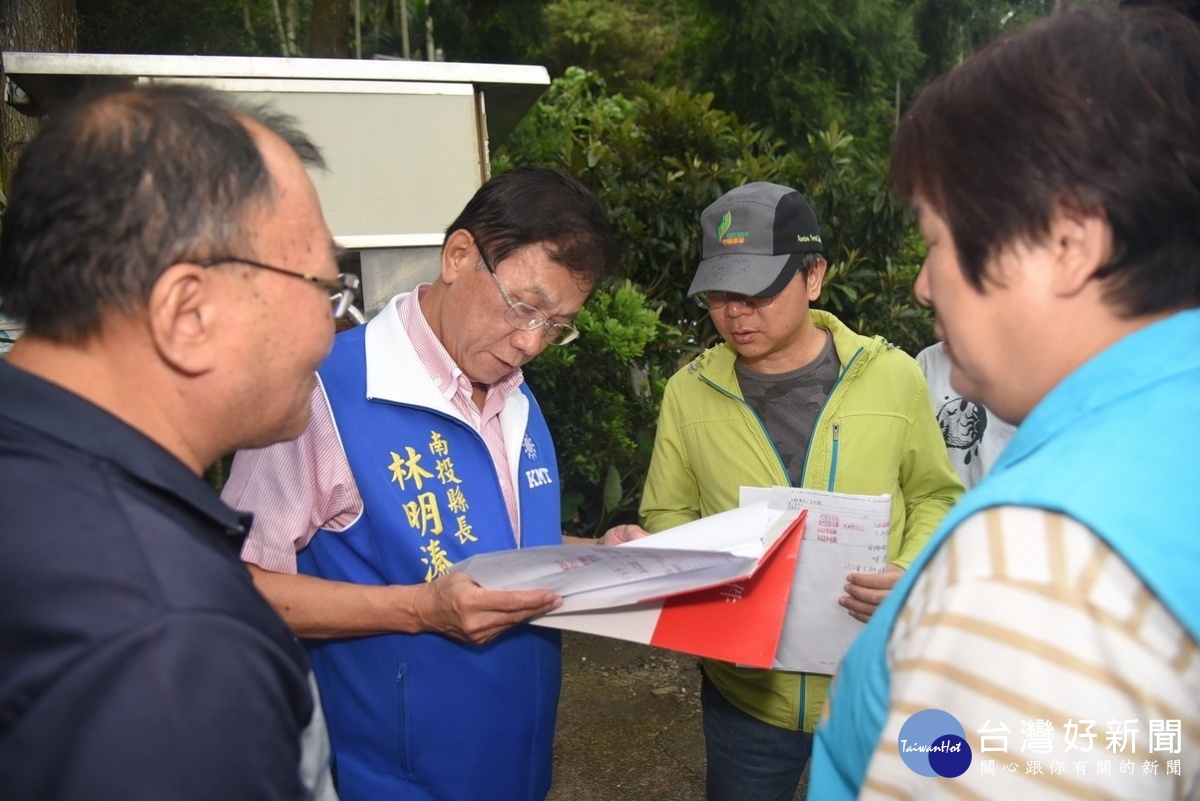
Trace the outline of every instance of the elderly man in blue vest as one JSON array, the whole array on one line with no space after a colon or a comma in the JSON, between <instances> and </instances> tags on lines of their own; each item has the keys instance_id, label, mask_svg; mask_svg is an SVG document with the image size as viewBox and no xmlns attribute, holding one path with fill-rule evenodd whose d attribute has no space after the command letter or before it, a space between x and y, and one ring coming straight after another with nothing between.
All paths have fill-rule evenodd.
<instances>
[{"instance_id":1,"label":"elderly man in blue vest","mask_svg":"<svg viewBox=\"0 0 1200 801\"><path fill-rule=\"evenodd\" d=\"M1146 799L1195 798L1200 794L1200 589L1200 491L1200 131L1200 28L1173 12L1131 11L1069 13L1034 25L983 51L926 89L902 122L893 144L891 182L914 205L929 253L916 283L916 296L933 309L952 364L952 385L1020 427L986 478L957 505L848 653L830 695L828 718L818 730L808 797L822 801L856 797L1025 799L1083 797Z\"/></svg>"},{"instance_id":2,"label":"elderly man in blue vest","mask_svg":"<svg viewBox=\"0 0 1200 801\"><path fill-rule=\"evenodd\" d=\"M450 567L476 553L562 543L556 456L551 435L519 368L551 345L566 345L579 335L571 322L592 288L615 264L616 248L606 214L580 183L551 169L528 167L500 175L482 186L447 231L438 279L392 299L370 323L339 335L319 374L309 427L296 442L237 455L224 496L234 506L255 512L255 532L242 551L257 584L309 647L329 726L338 789L344 801L387 799L543 799L550 788L552 743L562 673L558 632L518 624L562 603L552 592L487 592ZM641 534L635 527L620 527L605 536L610 543Z\"/></svg>"}]
</instances>

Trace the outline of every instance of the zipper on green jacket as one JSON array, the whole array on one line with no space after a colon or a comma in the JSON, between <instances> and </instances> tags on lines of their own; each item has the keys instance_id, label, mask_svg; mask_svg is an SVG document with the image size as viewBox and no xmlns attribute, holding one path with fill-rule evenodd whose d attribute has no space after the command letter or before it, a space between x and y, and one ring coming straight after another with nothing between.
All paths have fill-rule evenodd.
<instances>
[{"instance_id":1,"label":"zipper on green jacket","mask_svg":"<svg viewBox=\"0 0 1200 801\"><path fill-rule=\"evenodd\" d=\"M839 449L840 422L834 422L832 428L832 454L830 474L827 490L831 492L834 491L834 486L837 469Z\"/></svg>"},{"instance_id":2,"label":"zipper on green jacket","mask_svg":"<svg viewBox=\"0 0 1200 801\"><path fill-rule=\"evenodd\" d=\"M813 427L813 434L809 440L802 469L801 486L806 486L807 470L812 447L816 438L815 433L819 428L822 416L829 402L859 356L865 348L861 347L855 353L848 364L842 370L827 396L819 411ZM840 423L833 423L833 455L827 487L828 491L834 491L839 443Z\"/></svg>"}]
</instances>

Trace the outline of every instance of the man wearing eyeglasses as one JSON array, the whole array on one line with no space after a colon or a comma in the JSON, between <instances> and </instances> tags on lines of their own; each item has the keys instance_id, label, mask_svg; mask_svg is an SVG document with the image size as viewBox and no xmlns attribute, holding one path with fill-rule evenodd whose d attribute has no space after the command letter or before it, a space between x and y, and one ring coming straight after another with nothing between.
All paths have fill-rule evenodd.
<instances>
[{"instance_id":1,"label":"man wearing eyeglasses","mask_svg":"<svg viewBox=\"0 0 1200 801\"><path fill-rule=\"evenodd\" d=\"M580 183L553 170L526 166L487 181L447 230L438 279L391 300L369 324L339 334L332 354L322 367L310 427L297 441L237 455L224 496L232 505L256 511L256 526L242 553L259 585L309 647L329 723L339 790L343 799L543 799L550 787L552 743L561 675L558 633L518 623L562 603L552 592L488 592L449 568L475 553L562 543L558 477L553 440L520 369L549 346L569 344L579 335L572 322L595 283L613 269L617 252L606 214ZM605 537L610 544L639 534L637 527L621 527Z\"/></svg>"},{"instance_id":2,"label":"man wearing eyeglasses","mask_svg":"<svg viewBox=\"0 0 1200 801\"><path fill-rule=\"evenodd\" d=\"M251 519L220 503L201 474L224 453L298 436L306 426L315 370L331 349L335 312L354 282L338 276L332 239L304 164L321 164L316 148L283 118L237 107L226 96L196 87L170 85L121 90L56 108L26 149L11 184L0 252L0 309L27 326L0 369L0 734L0 794L8 801L292 800L333 798L328 739L311 689L309 660L282 619L260 595L237 556Z\"/></svg>"},{"instance_id":3,"label":"man wearing eyeglasses","mask_svg":"<svg viewBox=\"0 0 1200 801\"><path fill-rule=\"evenodd\" d=\"M861 622L867 620L962 491L943 444L922 373L914 360L879 337L860 336L831 314L809 308L819 298L826 269L820 229L814 212L799 192L771 183L752 183L727 192L702 212L702 259L688 293L708 312L724 342L706 351L674 375L667 384L641 509L646 529L655 532L738 506L740 486L794 486L849 493L892 495L887 569L881 574L852 573L846 577L846 595L836 601ZM708 801L791 801L811 752L812 734L829 682L829 676L754 669L702 659Z\"/></svg>"}]
</instances>

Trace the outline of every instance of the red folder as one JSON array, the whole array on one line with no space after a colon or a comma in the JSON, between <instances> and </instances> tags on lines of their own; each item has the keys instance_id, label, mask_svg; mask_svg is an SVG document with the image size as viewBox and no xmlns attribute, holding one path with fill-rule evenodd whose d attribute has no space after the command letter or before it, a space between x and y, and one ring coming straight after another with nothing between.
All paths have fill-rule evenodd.
<instances>
[{"instance_id":1,"label":"red folder","mask_svg":"<svg viewBox=\"0 0 1200 801\"><path fill-rule=\"evenodd\" d=\"M760 668L771 668L780 638L789 595L807 516L804 510L778 539L753 575L739 582L665 598L650 641L651 645Z\"/></svg>"}]
</instances>

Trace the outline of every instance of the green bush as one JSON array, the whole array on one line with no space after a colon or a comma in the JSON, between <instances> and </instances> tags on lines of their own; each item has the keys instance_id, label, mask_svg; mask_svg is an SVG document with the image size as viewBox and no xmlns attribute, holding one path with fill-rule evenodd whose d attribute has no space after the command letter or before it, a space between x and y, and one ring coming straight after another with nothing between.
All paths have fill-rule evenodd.
<instances>
[{"instance_id":1,"label":"green bush","mask_svg":"<svg viewBox=\"0 0 1200 801\"><path fill-rule=\"evenodd\" d=\"M559 74L572 65L603 74L612 85L624 85L635 80L652 80L673 44L671 30L660 23L657 15L643 12L627 4L601 0L551 0L543 9L543 20L548 32L544 55L552 74Z\"/></svg>"},{"instance_id":2,"label":"green bush","mask_svg":"<svg viewBox=\"0 0 1200 801\"><path fill-rule=\"evenodd\" d=\"M657 340L671 340L678 334L659 319L659 308L628 280L610 289L598 288L575 319L582 336L578 341L562 348L548 348L539 358L524 368L526 379L533 388L554 435L559 456L565 530L577 535L600 535L614 523L633 521L653 443L653 428L667 375L642 359L649 344Z\"/></svg>"}]
</instances>

